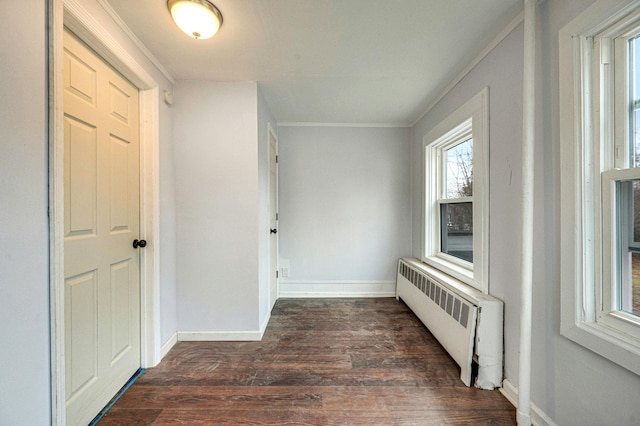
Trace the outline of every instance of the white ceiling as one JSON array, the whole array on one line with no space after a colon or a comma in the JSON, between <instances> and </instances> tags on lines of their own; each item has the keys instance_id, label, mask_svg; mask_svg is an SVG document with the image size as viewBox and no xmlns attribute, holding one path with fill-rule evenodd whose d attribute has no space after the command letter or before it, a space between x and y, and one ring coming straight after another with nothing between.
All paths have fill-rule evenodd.
<instances>
[{"instance_id":1,"label":"white ceiling","mask_svg":"<svg viewBox=\"0 0 640 426\"><path fill-rule=\"evenodd\" d=\"M182 33L172 21L164 0L107 0L114 10L175 79L197 79L219 81L257 81L278 122L365 123L413 123L426 107L521 10L521 0L212 0L222 13L224 21L218 34L209 40L193 40Z\"/></svg>"}]
</instances>

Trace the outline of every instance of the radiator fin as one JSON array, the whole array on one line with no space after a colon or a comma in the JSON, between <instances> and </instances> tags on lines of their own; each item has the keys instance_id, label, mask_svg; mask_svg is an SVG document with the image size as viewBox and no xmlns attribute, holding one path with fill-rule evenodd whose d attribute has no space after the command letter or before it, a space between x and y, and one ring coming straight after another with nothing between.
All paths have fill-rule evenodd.
<instances>
[{"instance_id":1,"label":"radiator fin","mask_svg":"<svg viewBox=\"0 0 640 426\"><path fill-rule=\"evenodd\" d=\"M411 268L401 261L400 273L412 283L418 289L432 300L444 311L458 322L464 327L468 328L469 305L448 291L437 283L427 278L427 276Z\"/></svg>"}]
</instances>

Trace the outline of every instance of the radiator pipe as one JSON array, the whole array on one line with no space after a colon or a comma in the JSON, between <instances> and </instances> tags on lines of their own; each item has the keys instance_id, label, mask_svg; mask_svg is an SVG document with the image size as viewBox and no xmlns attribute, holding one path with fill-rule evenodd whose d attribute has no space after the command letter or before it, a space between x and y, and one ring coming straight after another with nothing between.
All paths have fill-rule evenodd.
<instances>
[{"instance_id":1,"label":"radiator pipe","mask_svg":"<svg viewBox=\"0 0 640 426\"><path fill-rule=\"evenodd\" d=\"M518 395L517 424L531 426L531 352L532 318L533 230L534 162L535 122L535 28L537 0L524 0L524 42L523 85L523 131L522 154L522 235L521 264L521 305L520 328Z\"/></svg>"}]
</instances>

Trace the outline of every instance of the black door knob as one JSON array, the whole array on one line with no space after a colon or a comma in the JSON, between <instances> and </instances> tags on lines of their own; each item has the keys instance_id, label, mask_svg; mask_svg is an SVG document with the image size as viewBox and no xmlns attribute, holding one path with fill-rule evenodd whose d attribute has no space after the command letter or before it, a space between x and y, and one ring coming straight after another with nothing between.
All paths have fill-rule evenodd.
<instances>
[{"instance_id":1,"label":"black door knob","mask_svg":"<svg viewBox=\"0 0 640 426\"><path fill-rule=\"evenodd\" d=\"M272 234L276 234L277 233L277 229L270 229L270 233Z\"/></svg>"},{"instance_id":2,"label":"black door knob","mask_svg":"<svg viewBox=\"0 0 640 426\"><path fill-rule=\"evenodd\" d=\"M146 247L147 243L146 240L142 239L142 240L135 239L133 242L133 248L136 249L139 247L142 248Z\"/></svg>"}]
</instances>

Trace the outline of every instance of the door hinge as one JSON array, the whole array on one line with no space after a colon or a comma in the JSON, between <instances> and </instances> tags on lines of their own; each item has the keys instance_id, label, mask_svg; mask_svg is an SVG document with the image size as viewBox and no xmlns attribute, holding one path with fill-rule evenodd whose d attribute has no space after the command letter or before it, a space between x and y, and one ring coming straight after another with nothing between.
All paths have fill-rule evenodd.
<instances>
[{"instance_id":1,"label":"door hinge","mask_svg":"<svg viewBox=\"0 0 640 426\"><path fill-rule=\"evenodd\" d=\"M276 270L276 278L280 277L279 276L279 271Z\"/></svg>"},{"instance_id":2,"label":"door hinge","mask_svg":"<svg viewBox=\"0 0 640 426\"><path fill-rule=\"evenodd\" d=\"M277 164L279 160L278 155L276 155L275 160L275 161Z\"/></svg>"},{"instance_id":3,"label":"door hinge","mask_svg":"<svg viewBox=\"0 0 640 426\"><path fill-rule=\"evenodd\" d=\"M276 213L275 218L276 222L277 221L279 217L278 213Z\"/></svg>"}]
</instances>

